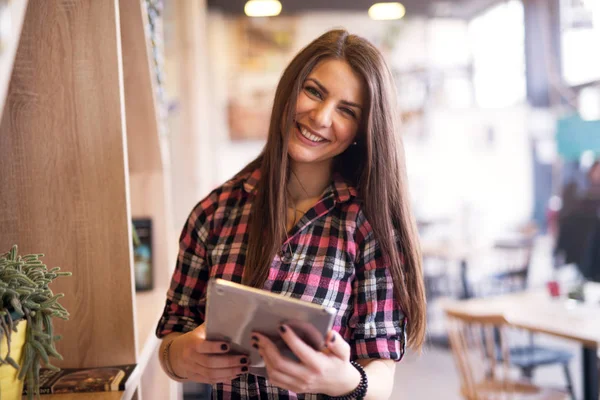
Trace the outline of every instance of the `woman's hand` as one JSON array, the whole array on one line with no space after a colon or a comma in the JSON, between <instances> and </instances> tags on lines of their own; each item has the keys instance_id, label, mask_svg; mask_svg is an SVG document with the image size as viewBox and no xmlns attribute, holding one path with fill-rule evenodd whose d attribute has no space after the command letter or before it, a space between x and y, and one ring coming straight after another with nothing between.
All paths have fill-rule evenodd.
<instances>
[{"instance_id":1,"label":"woman's hand","mask_svg":"<svg viewBox=\"0 0 600 400\"><path fill-rule=\"evenodd\" d=\"M267 337L259 333L252 333L253 346L258 347L260 355L264 359L270 383L280 388L290 390L296 393L320 393L332 396L340 396L351 392L359 385L361 378L360 374L350 363L350 346L334 331L330 331L326 340L326 349L322 351L316 351L299 338L289 326L283 324L280 329L280 335L284 341L301 362L296 362L282 355L274 343Z\"/></svg>"},{"instance_id":2,"label":"woman's hand","mask_svg":"<svg viewBox=\"0 0 600 400\"><path fill-rule=\"evenodd\" d=\"M228 355L230 348L228 343L220 341L210 341L206 340L205 326L202 324L194 330L175 338L170 348L169 359L171 366L176 374L192 381L211 384L228 382L247 372L248 368L249 357L244 355Z\"/></svg>"}]
</instances>

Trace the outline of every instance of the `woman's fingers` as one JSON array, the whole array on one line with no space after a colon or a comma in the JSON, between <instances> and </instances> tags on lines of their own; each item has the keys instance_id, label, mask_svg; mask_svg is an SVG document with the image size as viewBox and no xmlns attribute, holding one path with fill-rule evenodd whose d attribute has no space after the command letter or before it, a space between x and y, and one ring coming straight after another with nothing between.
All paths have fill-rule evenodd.
<instances>
[{"instance_id":1,"label":"woman's fingers","mask_svg":"<svg viewBox=\"0 0 600 400\"><path fill-rule=\"evenodd\" d=\"M310 368L318 368L321 360L319 359L320 353L315 350L296 335L296 333L287 325L283 324L280 328L280 334L285 343L287 344L290 349L300 360L303 364Z\"/></svg>"},{"instance_id":2,"label":"woman's fingers","mask_svg":"<svg viewBox=\"0 0 600 400\"><path fill-rule=\"evenodd\" d=\"M253 333L252 338L253 346L258 349L261 356L266 362L271 361L278 358L278 357L282 357L276 345L266 336L259 333Z\"/></svg>"},{"instance_id":3,"label":"woman's fingers","mask_svg":"<svg viewBox=\"0 0 600 400\"><path fill-rule=\"evenodd\" d=\"M234 379L241 374L248 372L248 364L249 358L244 355L235 355L225 354L230 351L230 347L228 343L221 341L207 341L204 326L202 325L191 331L181 336L180 342L174 343L172 349L177 343L181 348L177 354L177 358L180 364L185 370L181 370L187 378L199 382L209 383L226 382Z\"/></svg>"},{"instance_id":4,"label":"woman's fingers","mask_svg":"<svg viewBox=\"0 0 600 400\"><path fill-rule=\"evenodd\" d=\"M327 335L326 342L327 348L322 351L317 351L307 344L287 325L283 325L280 335L293 353L299 358L300 362L295 361L282 355L275 343L268 337L257 333L253 333L253 341L265 363L269 380L273 385L299 393L318 393L331 386L331 377L339 373L344 374L342 366L347 363L350 356L350 345L337 333L332 331Z\"/></svg>"},{"instance_id":5,"label":"woman's fingers","mask_svg":"<svg viewBox=\"0 0 600 400\"><path fill-rule=\"evenodd\" d=\"M226 382L234 379L241 374L248 372L248 357L242 356L208 355L201 355L190 360L187 364L187 377L192 380L205 383L211 383Z\"/></svg>"},{"instance_id":6,"label":"woman's fingers","mask_svg":"<svg viewBox=\"0 0 600 400\"><path fill-rule=\"evenodd\" d=\"M345 361L350 360L350 347L348 343L335 331L331 330L328 335L326 339L326 345L330 353Z\"/></svg>"},{"instance_id":7,"label":"woman's fingers","mask_svg":"<svg viewBox=\"0 0 600 400\"><path fill-rule=\"evenodd\" d=\"M195 344L196 343L194 347L196 352L203 354L221 354L226 353L231 349L228 343L221 341L208 341L206 338L205 324L202 324L187 334L194 340Z\"/></svg>"},{"instance_id":8,"label":"woman's fingers","mask_svg":"<svg viewBox=\"0 0 600 400\"><path fill-rule=\"evenodd\" d=\"M200 354L223 354L229 352L230 348L229 344L221 341L213 341L201 340L195 347L195 351Z\"/></svg>"},{"instance_id":9,"label":"woman's fingers","mask_svg":"<svg viewBox=\"0 0 600 400\"><path fill-rule=\"evenodd\" d=\"M254 336L260 340L254 342L259 346L259 352L269 370L275 370L285 374L296 378L305 376L307 373L307 369L301 364L282 355L276 345L267 337L263 335L255 333Z\"/></svg>"}]
</instances>

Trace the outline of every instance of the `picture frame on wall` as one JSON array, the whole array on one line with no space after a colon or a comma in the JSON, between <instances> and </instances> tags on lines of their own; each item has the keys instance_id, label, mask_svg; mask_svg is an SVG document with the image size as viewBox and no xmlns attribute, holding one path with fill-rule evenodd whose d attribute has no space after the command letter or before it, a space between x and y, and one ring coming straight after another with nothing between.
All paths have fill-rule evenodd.
<instances>
[{"instance_id":1,"label":"picture frame on wall","mask_svg":"<svg viewBox=\"0 0 600 400\"><path fill-rule=\"evenodd\" d=\"M153 257L152 234L152 220L148 218L137 218L133 220L133 230L134 269L135 287L136 291L145 291L152 290L154 286L153 277Z\"/></svg>"}]
</instances>

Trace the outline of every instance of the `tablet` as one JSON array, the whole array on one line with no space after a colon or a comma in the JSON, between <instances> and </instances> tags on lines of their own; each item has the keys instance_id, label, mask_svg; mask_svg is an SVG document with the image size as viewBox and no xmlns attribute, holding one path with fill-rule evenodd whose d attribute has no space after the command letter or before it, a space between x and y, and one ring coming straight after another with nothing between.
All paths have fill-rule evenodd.
<instances>
[{"instance_id":1,"label":"tablet","mask_svg":"<svg viewBox=\"0 0 600 400\"><path fill-rule=\"evenodd\" d=\"M327 333L331 330L336 312L335 308L328 308L323 306L220 279L214 279L209 282L207 292L206 317L206 334L208 340L229 342L233 354L248 354L250 358L249 373L261 376L267 377L264 363L257 350L252 347L251 336L253 331L259 332L272 339L284 356L297 360L297 359L280 337L279 328L282 323L290 326L299 337L316 350L323 349Z\"/></svg>"}]
</instances>

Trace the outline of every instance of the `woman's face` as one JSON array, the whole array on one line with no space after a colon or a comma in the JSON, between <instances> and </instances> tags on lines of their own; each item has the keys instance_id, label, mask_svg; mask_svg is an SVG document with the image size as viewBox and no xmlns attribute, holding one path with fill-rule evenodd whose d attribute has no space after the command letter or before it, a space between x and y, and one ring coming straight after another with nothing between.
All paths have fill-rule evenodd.
<instances>
[{"instance_id":1,"label":"woman's face","mask_svg":"<svg viewBox=\"0 0 600 400\"><path fill-rule=\"evenodd\" d=\"M365 86L360 76L355 73L347 62L341 60L329 59L321 62L314 68L303 84L297 99L294 122L290 133L288 152L293 161L299 163L312 163L331 162L333 158L346 150L355 140L365 104Z\"/></svg>"}]
</instances>

